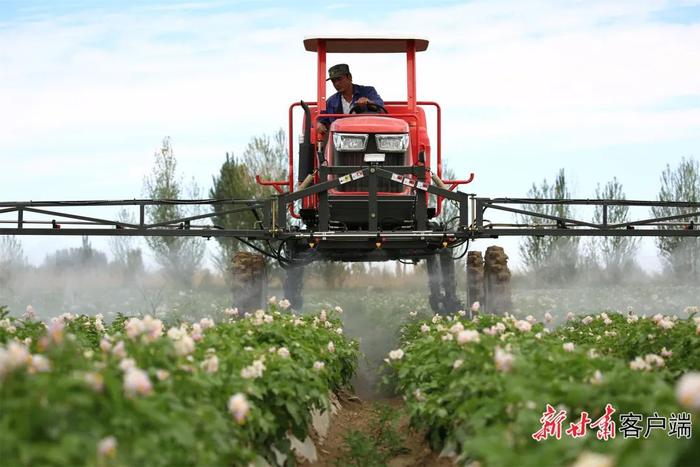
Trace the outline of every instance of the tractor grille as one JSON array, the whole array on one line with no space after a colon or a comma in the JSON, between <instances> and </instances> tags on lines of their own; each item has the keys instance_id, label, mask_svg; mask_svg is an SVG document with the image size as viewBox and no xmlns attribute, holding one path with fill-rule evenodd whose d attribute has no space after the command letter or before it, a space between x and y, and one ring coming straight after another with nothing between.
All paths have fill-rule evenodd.
<instances>
[{"instance_id":1,"label":"tractor grille","mask_svg":"<svg viewBox=\"0 0 700 467\"><path fill-rule=\"evenodd\" d=\"M358 152L335 152L335 165L342 166L360 166L365 165L364 160L364 153ZM369 178L365 178L344 184L336 189L341 192L367 192L369 189ZM403 191L403 186L386 179L379 178L377 186L379 192L399 193ZM386 153L384 165L395 166L405 165L405 153Z\"/></svg>"}]
</instances>

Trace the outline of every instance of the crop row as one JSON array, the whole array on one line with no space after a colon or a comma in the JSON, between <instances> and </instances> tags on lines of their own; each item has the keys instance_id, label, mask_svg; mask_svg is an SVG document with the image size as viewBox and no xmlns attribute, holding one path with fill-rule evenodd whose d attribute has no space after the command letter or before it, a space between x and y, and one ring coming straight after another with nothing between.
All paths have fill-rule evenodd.
<instances>
[{"instance_id":1,"label":"crop row","mask_svg":"<svg viewBox=\"0 0 700 467\"><path fill-rule=\"evenodd\" d=\"M272 463L291 454L291 435L303 441L308 435L313 411L329 409L329 393L347 384L355 369L358 345L344 337L338 315L342 310L322 310L319 314L299 316L282 310L288 304L284 301L250 315L238 316L236 310L227 310L228 318L216 324L210 319L170 326L147 315L143 319L122 317L106 325L100 316L93 317L64 314L47 324L33 319L31 310L21 319L14 319L0 308L0 458L8 465L243 465L264 460Z\"/></svg>"},{"instance_id":2,"label":"crop row","mask_svg":"<svg viewBox=\"0 0 700 467\"><path fill-rule=\"evenodd\" d=\"M427 431L434 448L456 456L464 463L476 461L484 465L625 465L636 466L690 465L700 459L700 444L697 431L700 404L700 318L694 318L697 309L690 307L686 319L659 315L651 317L614 313L581 317L569 316L565 324L554 329L549 326L553 318L547 313L542 323L530 316L526 319L477 315L471 319L464 313L409 323L403 328L401 348L391 351L387 360L395 372L397 388L404 396L414 425Z\"/></svg>"}]
</instances>

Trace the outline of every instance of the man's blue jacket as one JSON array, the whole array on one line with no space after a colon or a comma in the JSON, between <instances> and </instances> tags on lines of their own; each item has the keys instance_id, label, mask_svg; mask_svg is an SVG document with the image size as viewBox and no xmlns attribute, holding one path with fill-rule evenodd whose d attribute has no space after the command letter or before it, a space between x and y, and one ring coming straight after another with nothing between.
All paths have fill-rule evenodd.
<instances>
[{"instance_id":1,"label":"man's blue jacket","mask_svg":"<svg viewBox=\"0 0 700 467\"><path fill-rule=\"evenodd\" d=\"M364 86L356 84L353 84L353 94L351 104L351 108L359 98L365 97L374 103L379 105L384 106L384 102L373 86ZM326 106L326 110L322 114L343 114L342 101L341 93L337 92L327 99ZM331 122L336 119L332 117L320 118L319 121L329 128Z\"/></svg>"}]
</instances>

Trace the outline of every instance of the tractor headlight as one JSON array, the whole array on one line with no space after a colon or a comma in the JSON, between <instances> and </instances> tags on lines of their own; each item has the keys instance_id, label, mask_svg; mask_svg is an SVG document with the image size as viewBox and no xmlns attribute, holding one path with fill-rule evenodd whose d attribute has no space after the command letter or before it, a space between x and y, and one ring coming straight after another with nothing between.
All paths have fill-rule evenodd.
<instances>
[{"instance_id":1,"label":"tractor headlight","mask_svg":"<svg viewBox=\"0 0 700 467\"><path fill-rule=\"evenodd\" d=\"M378 134L374 137L376 138L377 148L379 151L390 152L405 152L408 146L408 134Z\"/></svg>"},{"instance_id":2,"label":"tractor headlight","mask_svg":"<svg viewBox=\"0 0 700 467\"><path fill-rule=\"evenodd\" d=\"M337 151L348 151L361 152L365 150L368 139L368 134L335 133L333 134L333 142Z\"/></svg>"}]
</instances>

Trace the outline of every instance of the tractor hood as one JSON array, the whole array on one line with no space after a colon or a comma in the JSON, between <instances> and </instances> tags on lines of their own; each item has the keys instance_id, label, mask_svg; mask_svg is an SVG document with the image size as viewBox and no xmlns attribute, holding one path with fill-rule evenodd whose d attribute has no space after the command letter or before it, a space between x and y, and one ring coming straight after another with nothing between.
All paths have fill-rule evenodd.
<instances>
[{"instance_id":1,"label":"tractor hood","mask_svg":"<svg viewBox=\"0 0 700 467\"><path fill-rule=\"evenodd\" d=\"M406 121L400 119L384 116L372 115L364 116L341 118L334 121L331 126L331 131L336 132L363 133L406 133L410 130Z\"/></svg>"}]
</instances>

